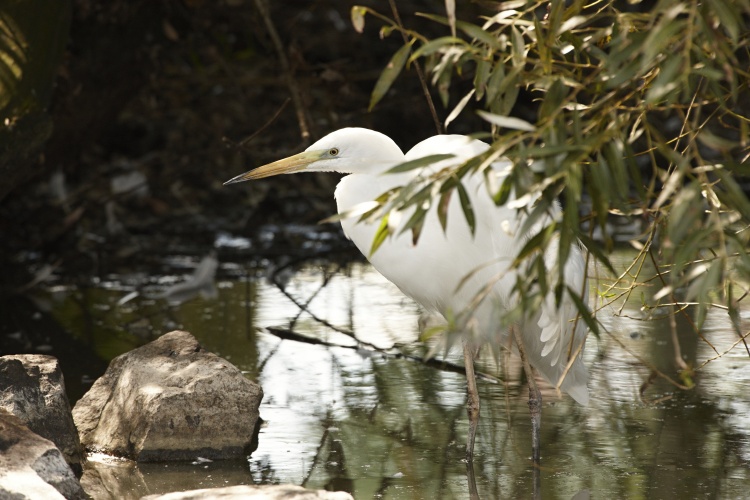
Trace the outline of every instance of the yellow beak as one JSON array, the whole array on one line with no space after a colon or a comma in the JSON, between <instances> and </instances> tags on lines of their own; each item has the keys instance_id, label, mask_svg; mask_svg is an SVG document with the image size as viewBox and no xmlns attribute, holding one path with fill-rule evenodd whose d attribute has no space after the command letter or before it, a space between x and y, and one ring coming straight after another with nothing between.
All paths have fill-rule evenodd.
<instances>
[{"instance_id":1,"label":"yellow beak","mask_svg":"<svg viewBox=\"0 0 750 500\"><path fill-rule=\"evenodd\" d=\"M264 165L235 177L225 182L225 185L274 176L282 174L291 174L300 172L305 170L307 166L321 159L325 151L306 151L301 153Z\"/></svg>"}]
</instances>

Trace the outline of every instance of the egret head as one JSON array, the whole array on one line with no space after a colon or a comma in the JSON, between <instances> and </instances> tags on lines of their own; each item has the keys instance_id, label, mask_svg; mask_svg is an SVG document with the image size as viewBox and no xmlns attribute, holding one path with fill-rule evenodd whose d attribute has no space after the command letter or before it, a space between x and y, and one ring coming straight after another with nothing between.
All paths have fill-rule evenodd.
<instances>
[{"instance_id":1,"label":"egret head","mask_svg":"<svg viewBox=\"0 0 750 500\"><path fill-rule=\"evenodd\" d=\"M387 136L378 132L362 128L344 128L331 133L317 141L303 152L257 168L235 177L224 183L225 185L283 174L290 174L304 172L376 173L404 160L404 155L398 146Z\"/></svg>"}]
</instances>

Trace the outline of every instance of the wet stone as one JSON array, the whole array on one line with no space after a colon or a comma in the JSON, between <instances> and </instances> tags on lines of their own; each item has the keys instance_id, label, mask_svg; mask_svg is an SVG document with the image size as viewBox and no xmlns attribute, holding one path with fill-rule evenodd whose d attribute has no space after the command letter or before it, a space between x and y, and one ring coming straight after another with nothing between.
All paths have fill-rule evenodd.
<instances>
[{"instance_id":1,"label":"wet stone","mask_svg":"<svg viewBox=\"0 0 750 500\"><path fill-rule=\"evenodd\" d=\"M45 355L9 355L0 357L0 407L15 415L32 431L44 438L51 440L62 453L65 459L77 473L81 474L82 448L71 414L70 404L66 394L63 376L57 358Z\"/></svg>"},{"instance_id":2,"label":"wet stone","mask_svg":"<svg viewBox=\"0 0 750 500\"><path fill-rule=\"evenodd\" d=\"M0 408L0 498L17 500L42 498L49 499L62 498L79 500L87 498L74 473L55 444L31 431L18 417Z\"/></svg>"},{"instance_id":3,"label":"wet stone","mask_svg":"<svg viewBox=\"0 0 750 500\"><path fill-rule=\"evenodd\" d=\"M213 459L239 458L251 452L259 416L258 408L263 395L261 387L244 377L238 368L214 354L206 351L189 332L173 331L146 345L115 358L103 375L73 408L73 415L83 446L90 451L98 451L140 461L190 460L198 456Z\"/></svg>"}]
</instances>

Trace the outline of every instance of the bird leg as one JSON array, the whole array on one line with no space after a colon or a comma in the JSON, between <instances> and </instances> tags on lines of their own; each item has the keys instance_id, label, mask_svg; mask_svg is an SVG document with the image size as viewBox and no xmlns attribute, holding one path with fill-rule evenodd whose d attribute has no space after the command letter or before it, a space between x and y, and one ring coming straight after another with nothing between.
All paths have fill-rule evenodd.
<instances>
[{"instance_id":1,"label":"bird leg","mask_svg":"<svg viewBox=\"0 0 750 500\"><path fill-rule=\"evenodd\" d=\"M511 327L514 337L528 382L529 386L529 398L528 405L530 410L532 427L532 459L535 467L539 467L541 454L540 443L541 411L542 403L541 393L536 383L533 371L528 359L520 333L516 327Z\"/></svg>"},{"instance_id":2,"label":"bird leg","mask_svg":"<svg viewBox=\"0 0 750 500\"><path fill-rule=\"evenodd\" d=\"M466 458L468 462L472 462L475 438L480 414L480 404L474 368L474 359L477 352L468 341L464 340L463 347L464 359L467 382L467 410L469 421L469 429L467 438L466 453Z\"/></svg>"}]
</instances>

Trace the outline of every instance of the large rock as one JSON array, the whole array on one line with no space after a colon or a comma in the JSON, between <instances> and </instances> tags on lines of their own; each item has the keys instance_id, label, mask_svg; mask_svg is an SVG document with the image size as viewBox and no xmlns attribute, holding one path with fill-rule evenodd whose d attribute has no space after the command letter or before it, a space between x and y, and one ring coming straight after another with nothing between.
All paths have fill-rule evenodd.
<instances>
[{"instance_id":1,"label":"large rock","mask_svg":"<svg viewBox=\"0 0 750 500\"><path fill-rule=\"evenodd\" d=\"M69 401L66 394L64 380L57 359L46 355L9 355L0 357L0 407L17 416L32 431L44 438L51 440L61 451L65 459L77 473L81 474L82 448L72 417Z\"/></svg>"},{"instance_id":2,"label":"large rock","mask_svg":"<svg viewBox=\"0 0 750 500\"><path fill-rule=\"evenodd\" d=\"M0 498L17 500L30 499L54 499L58 498L77 499L86 499L87 497L73 472L54 443L32 432L18 417L0 408Z\"/></svg>"},{"instance_id":3,"label":"large rock","mask_svg":"<svg viewBox=\"0 0 750 500\"><path fill-rule=\"evenodd\" d=\"M333 492L322 490L312 490L293 485L263 485L259 486L241 485L237 486L219 488L195 490L180 492L175 492L162 495L151 495L145 496L140 500L230 500L234 499L271 500L353 500L352 496L345 492Z\"/></svg>"},{"instance_id":4,"label":"large rock","mask_svg":"<svg viewBox=\"0 0 750 500\"><path fill-rule=\"evenodd\" d=\"M192 335L183 331L173 331L146 345L115 358L106 371L76 405L72 413L84 448L142 461L185 460L199 456L212 459L237 458L249 453L259 415L258 408L263 395L261 387L245 378L239 370L227 361L204 350Z\"/></svg>"}]
</instances>

